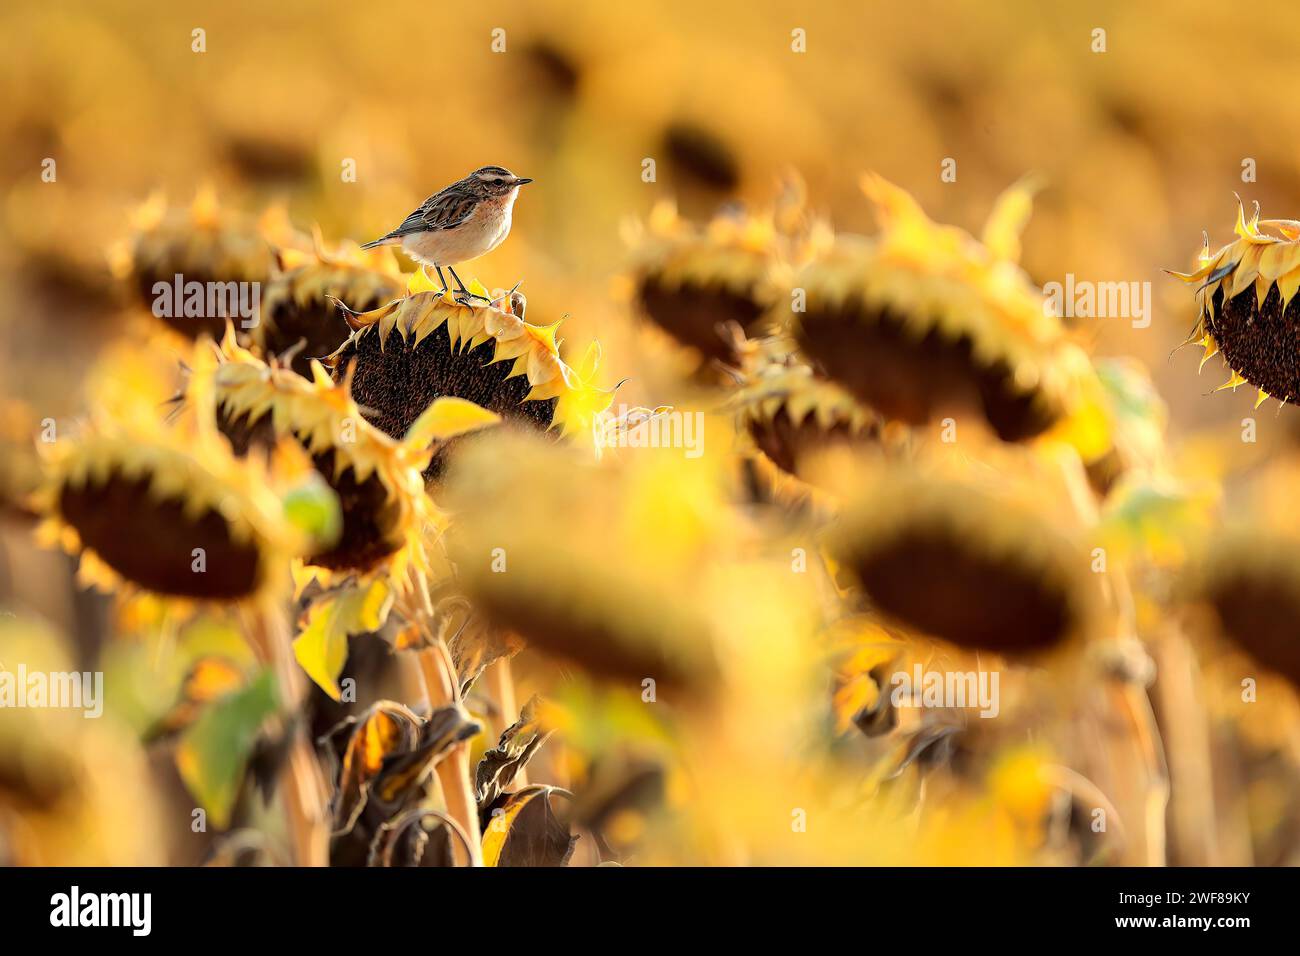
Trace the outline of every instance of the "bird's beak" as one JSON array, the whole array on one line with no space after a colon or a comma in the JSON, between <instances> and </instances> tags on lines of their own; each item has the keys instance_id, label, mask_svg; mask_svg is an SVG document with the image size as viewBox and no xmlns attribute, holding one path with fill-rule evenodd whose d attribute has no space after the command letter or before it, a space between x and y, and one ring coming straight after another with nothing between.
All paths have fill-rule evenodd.
<instances>
[{"instance_id":1,"label":"bird's beak","mask_svg":"<svg viewBox=\"0 0 1300 956\"><path fill-rule=\"evenodd\" d=\"M533 182L534 180L530 178L516 177L515 180L515 186L521 186Z\"/></svg>"}]
</instances>

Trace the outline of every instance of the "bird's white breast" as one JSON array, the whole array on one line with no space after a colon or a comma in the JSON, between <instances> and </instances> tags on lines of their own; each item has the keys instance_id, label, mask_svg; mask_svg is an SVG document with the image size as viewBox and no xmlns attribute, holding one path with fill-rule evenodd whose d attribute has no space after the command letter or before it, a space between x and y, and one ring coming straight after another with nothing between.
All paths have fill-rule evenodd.
<instances>
[{"instance_id":1,"label":"bird's white breast","mask_svg":"<svg viewBox=\"0 0 1300 956\"><path fill-rule=\"evenodd\" d=\"M409 235L404 240L401 247L412 257L431 265L453 265L474 259L491 251L505 239L511 227L513 205L518 189L505 196L481 201L466 221L450 229Z\"/></svg>"}]
</instances>

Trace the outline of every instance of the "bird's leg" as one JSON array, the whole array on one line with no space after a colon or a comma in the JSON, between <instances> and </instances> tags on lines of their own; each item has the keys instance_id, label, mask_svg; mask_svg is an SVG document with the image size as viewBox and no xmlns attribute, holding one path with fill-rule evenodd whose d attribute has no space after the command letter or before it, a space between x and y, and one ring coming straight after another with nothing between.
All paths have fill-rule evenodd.
<instances>
[{"instance_id":1,"label":"bird's leg","mask_svg":"<svg viewBox=\"0 0 1300 956\"><path fill-rule=\"evenodd\" d=\"M457 299L466 305L465 300L472 300L476 299L481 301L490 303L491 300L487 297L470 292L456 273L453 267L449 265L448 270L459 287Z\"/></svg>"},{"instance_id":2,"label":"bird's leg","mask_svg":"<svg viewBox=\"0 0 1300 956\"><path fill-rule=\"evenodd\" d=\"M448 288L446 280L442 272L441 266L435 264L435 268L437 275L442 287L440 295L444 295L448 292Z\"/></svg>"}]
</instances>

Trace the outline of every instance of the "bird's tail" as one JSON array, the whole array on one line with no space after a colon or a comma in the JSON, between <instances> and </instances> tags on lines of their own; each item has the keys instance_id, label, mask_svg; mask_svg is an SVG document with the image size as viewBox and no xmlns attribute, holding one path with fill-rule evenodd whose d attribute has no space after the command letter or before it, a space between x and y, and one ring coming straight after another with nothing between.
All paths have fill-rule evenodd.
<instances>
[{"instance_id":1,"label":"bird's tail","mask_svg":"<svg viewBox=\"0 0 1300 956\"><path fill-rule=\"evenodd\" d=\"M388 235L376 240L362 244L360 247L362 250L366 250L382 246L396 244L400 242L400 238L392 235Z\"/></svg>"}]
</instances>

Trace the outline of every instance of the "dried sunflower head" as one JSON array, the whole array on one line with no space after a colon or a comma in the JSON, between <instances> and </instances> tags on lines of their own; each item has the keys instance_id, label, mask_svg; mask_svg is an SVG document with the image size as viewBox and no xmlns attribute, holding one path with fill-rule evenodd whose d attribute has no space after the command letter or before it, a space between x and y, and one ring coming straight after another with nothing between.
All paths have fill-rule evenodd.
<instances>
[{"instance_id":1,"label":"dried sunflower head","mask_svg":"<svg viewBox=\"0 0 1300 956\"><path fill-rule=\"evenodd\" d=\"M219 365L211 373L218 425L238 452L250 445L292 439L306 451L314 466L338 496L342 516L341 533L333 544L304 558L308 565L329 571L369 572L382 564L395 581L405 581L409 570L418 573L430 571L424 541L427 532L442 526L442 519L425 492L421 473L432 453L428 429L446 406L441 404L410 431L408 442L390 437L368 423L352 397L348 376L335 383L319 363L314 363L311 381L273 361L269 365L236 344L230 332L220 346ZM489 423L495 416L475 408L469 417L480 425Z\"/></svg>"},{"instance_id":2,"label":"dried sunflower head","mask_svg":"<svg viewBox=\"0 0 1300 956\"><path fill-rule=\"evenodd\" d=\"M289 234L281 215L270 213L260 222L219 209L213 190L203 189L188 210L168 208L161 195L150 198L135 215L135 236L115 250L112 257L115 272L127 280L139 302L175 331L192 340L205 333L215 340L221 338L228 320L248 318L237 314L228 283L246 283L260 292L279 269L275 241ZM203 288L202 297L196 297L192 289ZM208 289L219 290L221 294L208 295Z\"/></svg>"},{"instance_id":3,"label":"dried sunflower head","mask_svg":"<svg viewBox=\"0 0 1300 956\"><path fill-rule=\"evenodd\" d=\"M1182 577L1181 595L1193 605L1211 611L1211 626L1247 654L1300 689L1300 643L1295 636L1292 616L1300 606L1300 580L1296 571L1300 557L1300 523L1294 515L1295 488L1300 476L1300 459L1292 455L1271 460L1266 467L1256 470L1236 490L1231 513L1220 526L1203 525L1200 535L1187 541L1187 559Z\"/></svg>"},{"instance_id":4,"label":"dried sunflower head","mask_svg":"<svg viewBox=\"0 0 1300 956\"><path fill-rule=\"evenodd\" d=\"M1211 254L1208 233L1194 271L1170 274L1193 285L1200 315L1187 344L1198 344L1204 348L1201 367L1215 354L1220 352L1231 374L1219 390L1249 384L1258 390L1256 407L1271 396L1282 402L1295 402L1300 395L1300 354L1295 347L1296 330L1300 325L1300 303L1295 298L1300 285L1300 220L1260 220L1258 203L1249 221L1239 200L1235 240Z\"/></svg>"},{"instance_id":5,"label":"dried sunflower head","mask_svg":"<svg viewBox=\"0 0 1300 956\"><path fill-rule=\"evenodd\" d=\"M576 369L561 360L555 326L536 326L523 321L524 299L519 293L499 295L490 306L477 307L450 301L419 271L407 296L371 312L348 316L354 332L327 361L338 379L351 367L353 394L370 423L391 437L401 437L438 397L459 397L494 412L506 421L542 431L555 430L565 435L592 436L594 419L612 402L612 392L591 385L601 353L594 343ZM445 462L441 449L424 470L427 478L439 476Z\"/></svg>"},{"instance_id":6,"label":"dried sunflower head","mask_svg":"<svg viewBox=\"0 0 1300 956\"><path fill-rule=\"evenodd\" d=\"M742 429L765 458L787 474L802 478L806 477L800 466L808 457L838 446L859 447L878 443L882 426L878 415L858 402L843 388L817 376L787 337L774 336L747 342L743 347L739 385L728 397L727 406L736 411Z\"/></svg>"},{"instance_id":7,"label":"dried sunflower head","mask_svg":"<svg viewBox=\"0 0 1300 956\"><path fill-rule=\"evenodd\" d=\"M875 606L893 620L917 632L944 639L960 647L1018 655L1044 651L1090 635L1095 626L1100 594L1080 537L1065 530L1060 507L1027 489L1012 495L1003 480L966 480L885 467L861 481L859 497L848 505L827 537L830 552Z\"/></svg>"},{"instance_id":8,"label":"dried sunflower head","mask_svg":"<svg viewBox=\"0 0 1300 956\"><path fill-rule=\"evenodd\" d=\"M288 558L309 547L309 538L289 520L264 457L236 458L212 425L168 428L146 415L95 422L83 435L53 443L39 500L46 520L42 536L81 556L81 574L88 582L110 590L143 591L194 602L252 601L287 584Z\"/></svg>"},{"instance_id":9,"label":"dried sunflower head","mask_svg":"<svg viewBox=\"0 0 1300 956\"><path fill-rule=\"evenodd\" d=\"M1300 613L1300 538L1292 531L1245 525L1225 529L1207 547L1202 558L1190 571L1188 593L1208 605L1217 619L1221 632L1259 663L1279 673L1300 688L1300 644L1293 625Z\"/></svg>"},{"instance_id":10,"label":"dried sunflower head","mask_svg":"<svg viewBox=\"0 0 1300 956\"><path fill-rule=\"evenodd\" d=\"M911 424L926 424L948 409L975 409L1002 440L1019 441L1040 435L1072 415L1090 371L1085 354L1067 340L1062 324L1045 310L1043 299L1017 265L1019 230L1028 214L1028 193L1015 186L1000 199L980 243L960 229L933 223L909 194L875 175L864 178L864 189L877 207L883 230L874 239L840 236L831 250L810 262L794 278L795 287L806 292L806 310L797 317L795 333L802 349L834 380L887 416Z\"/></svg>"},{"instance_id":11,"label":"dried sunflower head","mask_svg":"<svg viewBox=\"0 0 1300 956\"><path fill-rule=\"evenodd\" d=\"M262 301L262 321L254 327L250 334L251 345L263 355L280 355L295 349L289 365L302 376L310 376L310 360L332 354L352 332L338 310L338 302L354 312L369 312L401 296L406 284L387 251L365 252L349 241L327 251L317 231L315 254L286 256L285 270L271 280Z\"/></svg>"},{"instance_id":12,"label":"dried sunflower head","mask_svg":"<svg viewBox=\"0 0 1300 956\"><path fill-rule=\"evenodd\" d=\"M763 318L788 294L792 240L780 233L774 214L760 215L726 208L703 228L679 218L673 204L663 202L654 209L644 230L632 229L634 295L642 311L677 341L699 352L705 360L715 359L730 363L734 360L732 328L753 332Z\"/></svg>"},{"instance_id":13,"label":"dried sunflower head","mask_svg":"<svg viewBox=\"0 0 1300 956\"><path fill-rule=\"evenodd\" d=\"M714 623L709 617L703 581L709 562L718 560L709 528L716 515L702 511L701 488L686 472L674 471L670 481L654 466L625 472L595 465L573 449L521 433L492 434L457 455L446 481L445 500L457 516L447 533L448 550L464 593L492 624L518 633L533 647L580 664L593 673L638 684L649 677L663 686L702 688L716 673Z\"/></svg>"},{"instance_id":14,"label":"dried sunflower head","mask_svg":"<svg viewBox=\"0 0 1300 956\"><path fill-rule=\"evenodd\" d=\"M114 282L101 242L120 231L121 206L98 190L65 185L52 193L44 183L37 182L25 188L16 185L9 194L4 217L22 267L13 278L38 296L41 308L61 315L60 333L68 334L67 321L104 320L115 313Z\"/></svg>"}]
</instances>

